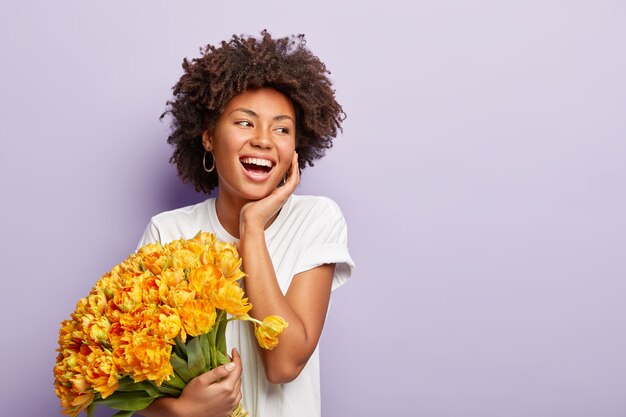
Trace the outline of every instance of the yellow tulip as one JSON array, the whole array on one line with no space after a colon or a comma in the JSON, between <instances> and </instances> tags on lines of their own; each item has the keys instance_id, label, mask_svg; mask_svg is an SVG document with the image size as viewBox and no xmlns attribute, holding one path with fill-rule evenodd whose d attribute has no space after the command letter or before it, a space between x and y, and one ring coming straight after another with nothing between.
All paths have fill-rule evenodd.
<instances>
[{"instance_id":1,"label":"yellow tulip","mask_svg":"<svg viewBox=\"0 0 626 417\"><path fill-rule=\"evenodd\" d=\"M213 283L223 277L219 269L214 265L204 265L206 266L194 269L189 273L188 278L190 287L202 298L209 299L210 294L213 290Z\"/></svg>"},{"instance_id":2,"label":"yellow tulip","mask_svg":"<svg viewBox=\"0 0 626 417\"><path fill-rule=\"evenodd\" d=\"M104 399L112 394L119 386L118 380L119 376L117 366L113 363L113 358L110 351L91 346L92 351L89 355L85 369L85 378L92 388L99 392Z\"/></svg>"},{"instance_id":3,"label":"yellow tulip","mask_svg":"<svg viewBox=\"0 0 626 417\"><path fill-rule=\"evenodd\" d=\"M278 337L289 324L280 316L269 316L264 318L260 325L256 326L255 331L255 335L260 346L265 349L271 350L278 345Z\"/></svg>"},{"instance_id":4,"label":"yellow tulip","mask_svg":"<svg viewBox=\"0 0 626 417\"><path fill-rule=\"evenodd\" d=\"M152 243L149 243L143 246L137 251L137 255L141 257L147 256L153 253L159 253L163 252L163 247L160 243L156 242Z\"/></svg>"},{"instance_id":5,"label":"yellow tulip","mask_svg":"<svg viewBox=\"0 0 626 417\"><path fill-rule=\"evenodd\" d=\"M217 241L216 237L214 234L206 232L200 232L191 240L203 246L213 247Z\"/></svg>"},{"instance_id":6,"label":"yellow tulip","mask_svg":"<svg viewBox=\"0 0 626 417\"><path fill-rule=\"evenodd\" d=\"M175 252L172 256L172 267L178 269L183 269L193 268L197 266L199 262L199 255L187 249L182 249Z\"/></svg>"},{"instance_id":7,"label":"yellow tulip","mask_svg":"<svg viewBox=\"0 0 626 417\"><path fill-rule=\"evenodd\" d=\"M120 316L119 322L124 332L132 333L133 332L142 330L149 327L151 322L155 319L155 315L158 313L158 309L155 305L145 304L138 306L132 310Z\"/></svg>"},{"instance_id":8,"label":"yellow tulip","mask_svg":"<svg viewBox=\"0 0 626 417\"><path fill-rule=\"evenodd\" d=\"M170 258L164 251L160 250L159 251L155 251L148 254L143 254L138 260L139 265L156 275L160 274L170 263Z\"/></svg>"},{"instance_id":9,"label":"yellow tulip","mask_svg":"<svg viewBox=\"0 0 626 417\"><path fill-rule=\"evenodd\" d=\"M191 336L197 336L208 332L212 328L215 323L216 317L216 311L214 306L207 300L191 300L178 309L178 312L185 332Z\"/></svg>"},{"instance_id":10,"label":"yellow tulip","mask_svg":"<svg viewBox=\"0 0 626 417\"><path fill-rule=\"evenodd\" d=\"M220 269L223 275L229 280L234 281L239 279L245 276L245 275L240 269L242 261L239 257L237 253L236 248L232 247L227 247L218 253L216 258L216 262Z\"/></svg>"},{"instance_id":11,"label":"yellow tulip","mask_svg":"<svg viewBox=\"0 0 626 417\"><path fill-rule=\"evenodd\" d=\"M135 278L129 285L124 287L114 295L113 299L118 308L126 313L142 303L143 296L142 287L142 281L144 277L149 276L149 273L143 273Z\"/></svg>"},{"instance_id":12,"label":"yellow tulip","mask_svg":"<svg viewBox=\"0 0 626 417\"><path fill-rule=\"evenodd\" d=\"M175 270L169 269L162 272L158 278L157 276L156 282L158 287L159 297L163 302L168 302L170 293L170 288L176 288L179 284L185 280L185 276L183 270Z\"/></svg>"},{"instance_id":13,"label":"yellow tulip","mask_svg":"<svg viewBox=\"0 0 626 417\"><path fill-rule=\"evenodd\" d=\"M110 272L104 275L96 284L95 288L103 292L107 299L110 300L120 287L120 278L118 272L120 268L116 267Z\"/></svg>"},{"instance_id":14,"label":"yellow tulip","mask_svg":"<svg viewBox=\"0 0 626 417\"><path fill-rule=\"evenodd\" d=\"M59 333L59 352L67 351L71 351L78 352L79 349L82 343L82 338L78 338L74 337L75 332L77 324L77 322L72 320L66 320L61 323L61 329Z\"/></svg>"},{"instance_id":15,"label":"yellow tulip","mask_svg":"<svg viewBox=\"0 0 626 417\"><path fill-rule=\"evenodd\" d=\"M71 406L75 409L70 413L66 413L72 416L77 416L80 411L84 409L93 401L94 397L94 393L93 389L88 391L80 394L75 397L71 400Z\"/></svg>"},{"instance_id":16,"label":"yellow tulip","mask_svg":"<svg viewBox=\"0 0 626 417\"><path fill-rule=\"evenodd\" d=\"M214 250L208 248L204 248L206 249L200 254L200 256L199 260L201 265L213 265L215 264L215 260L216 254Z\"/></svg>"},{"instance_id":17,"label":"yellow tulip","mask_svg":"<svg viewBox=\"0 0 626 417\"><path fill-rule=\"evenodd\" d=\"M182 321L175 309L165 305L159 306L158 321L155 331L156 334L170 341L177 337L180 333L182 329ZM181 337L182 340L185 340L185 337Z\"/></svg>"},{"instance_id":18,"label":"yellow tulip","mask_svg":"<svg viewBox=\"0 0 626 417\"><path fill-rule=\"evenodd\" d=\"M201 242L194 239L190 240L187 240L182 242L182 247L187 250L197 255L200 255L205 249L205 245Z\"/></svg>"},{"instance_id":19,"label":"yellow tulip","mask_svg":"<svg viewBox=\"0 0 626 417\"><path fill-rule=\"evenodd\" d=\"M93 342L98 343L108 343L108 333L111 325L109 321L105 316L102 316L89 322L89 323L85 329L85 333L89 335L89 337Z\"/></svg>"},{"instance_id":20,"label":"yellow tulip","mask_svg":"<svg viewBox=\"0 0 626 417\"><path fill-rule=\"evenodd\" d=\"M123 338L126 342L113 351L113 358L115 362L119 366L121 373L130 375L135 382L146 380L150 380L159 385L173 373L173 369L170 363L171 347L165 340L157 336L151 335L147 332L137 332L130 334L126 334Z\"/></svg>"},{"instance_id":21,"label":"yellow tulip","mask_svg":"<svg viewBox=\"0 0 626 417\"><path fill-rule=\"evenodd\" d=\"M196 293L193 289L189 287L189 283L186 281L182 281L175 288L170 288L167 300L167 304L172 307L177 308L196 298Z\"/></svg>"},{"instance_id":22,"label":"yellow tulip","mask_svg":"<svg viewBox=\"0 0 626 417\"><path fill-rule=\"evenodd\" d=\"M210 295L211 300L216 308L223 310L234 316L239 316L247 313L252 307L252 306L244 296L244 292L242 288L234 282L229 281L225 279L220 279L215 285L214 290Z\"/></svg>"}]
</instances>

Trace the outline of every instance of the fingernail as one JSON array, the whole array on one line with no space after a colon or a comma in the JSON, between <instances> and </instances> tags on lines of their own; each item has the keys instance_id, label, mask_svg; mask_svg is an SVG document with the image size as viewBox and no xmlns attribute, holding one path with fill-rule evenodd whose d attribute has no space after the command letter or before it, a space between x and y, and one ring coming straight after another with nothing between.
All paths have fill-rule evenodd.
<instances>
[{"instance_id":1,"label":"fingernail","mask_svg":"<svg viewBox=\"0 0 626 417\"><path fill-rule=\"evenodd\" d=\"M235 363L231 362L227 364L226 363L225 367L228 371L232 371L235 367Z\"/></svg>"}]
</instances>

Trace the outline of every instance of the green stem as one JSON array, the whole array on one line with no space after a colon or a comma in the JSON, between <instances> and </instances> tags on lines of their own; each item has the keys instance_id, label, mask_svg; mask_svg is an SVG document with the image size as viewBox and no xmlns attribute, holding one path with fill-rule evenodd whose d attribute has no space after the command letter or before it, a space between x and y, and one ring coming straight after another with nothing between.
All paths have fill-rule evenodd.
<instances>
[{"instance_id":1,"label":"green stem","mask_svg":"<svg viewBox=\"0 0 626 417\"><path fill-rule=\"evenodd\" d=\"M250 316L247 317L249 318L241 319L235 316L234 316L227 320L227 322L229 322L239 320L249 321L254 323L257 325L261 325L262 323L263 322Z\"/></svg>"},{"instance_id":2,"label":"green stem","mask_svg":"<svg viewBox=\"0 0 626 417\"><path fill-rule=\"evenodd\" d=\"M210 335L211 337L211 341L210 345L211 349L211 368L213 369L219 366L217 354L218 351L217 346L217 337L219 332L219 328L224 317L225 312L222 310L218 310L216 321L214 326Z\"/></svg>"}]
</instances>

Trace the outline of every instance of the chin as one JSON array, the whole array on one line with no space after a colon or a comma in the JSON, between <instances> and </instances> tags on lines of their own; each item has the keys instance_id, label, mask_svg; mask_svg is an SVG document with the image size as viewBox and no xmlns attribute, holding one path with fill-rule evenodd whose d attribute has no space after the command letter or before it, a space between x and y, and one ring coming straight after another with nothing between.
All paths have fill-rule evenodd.
<instances>
[{"instance_id":1,"label":"chin","mask_svg":"<svg viewBox=\"0 0 626 417\"><path fill-rule=\"evenodd\" d=\"M262 199L270 195L271 193L276 187L271 188L267 186L261 187L254 187L257 189L252 189L248 188L247 190L241 190L241 196L247 200L253 201L257 201Z\"/></svg>"}]
</instances>

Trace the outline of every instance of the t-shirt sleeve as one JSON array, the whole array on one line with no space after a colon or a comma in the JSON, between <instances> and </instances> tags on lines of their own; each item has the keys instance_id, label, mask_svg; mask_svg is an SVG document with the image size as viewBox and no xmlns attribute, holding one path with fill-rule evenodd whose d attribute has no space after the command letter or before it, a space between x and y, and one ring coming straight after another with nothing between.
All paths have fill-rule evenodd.
<instances>
[{"instance_id":1,"label":"t-shirt sleeve","mask_svg":"<svg viewBox=\"0 0 626 417\"><path fill-rule=\"evenodd\" d=\"M339 208L333 203L329 210L326 210L325 216L307 227L307 246L301 255L296 265L295 274L303 272L324 264L335 264L335 268L332 285L332 291L344 284L350 276L355 265L349 253L347 242L347 226L344 218Z\"/></svg>"},{"instance_id":2,"label":"t-shirt sleeve","mask_svg":"<svg viewBox=\"0 0 626 417\"><path fill-rule=\"evenodd\" d=\"M136 250L139 250L143 246L149 243L159 242L161 241L160 234L158 228L152 219L148 224L138 245Z\"/></svg>"}]
</instances>

